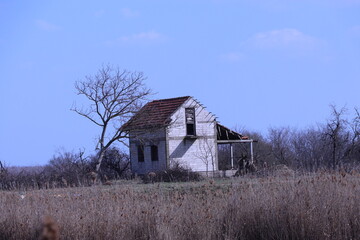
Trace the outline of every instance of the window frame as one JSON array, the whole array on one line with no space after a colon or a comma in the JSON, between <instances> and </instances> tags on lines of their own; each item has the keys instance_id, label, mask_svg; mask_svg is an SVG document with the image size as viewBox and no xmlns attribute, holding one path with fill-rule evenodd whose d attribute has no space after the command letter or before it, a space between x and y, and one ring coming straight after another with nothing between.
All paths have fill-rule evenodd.
<instances>
[{"instance_id":1,"label":"window frame","mask_svg":"<svg viewBox=\"0 0 360 240\"><path fill-rule=\"evenodd\" d=\"M185 120L186 132L186 136L196 136L196 119L195 108L185 108ZM188 114L192 114L193 118L193 120L192 121L188 120ZM189 134L190 128L191 125L192 127L192 134ZM190 113L188 112L191 111Z\"/></svg>"}]
</instances>

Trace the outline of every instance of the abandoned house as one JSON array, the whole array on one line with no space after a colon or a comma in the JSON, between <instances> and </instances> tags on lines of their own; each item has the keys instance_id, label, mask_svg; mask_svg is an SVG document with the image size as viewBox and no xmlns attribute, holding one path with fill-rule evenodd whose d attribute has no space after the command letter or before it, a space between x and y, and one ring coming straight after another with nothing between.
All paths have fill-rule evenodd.
<instances>
[{"instance_id":1,"label":"abandoned house","mask_svg":"<svg viewBox=\"0 0 360 240\"><path fill-rule=\"evenodd\" d=\"M241 142L250 142L252 151L252 140L245 137L223 126L217 122L215 115L210 112L197 100L189 96L174 98L150 101L123 126L123 130L129 132L129 141L131 165L132 171L137 174L145 174L151 171L156 171L165 170L173 166L177 163L198 172L218 172L218 144L231 144ZM233 151L231 146L231 166L234 167Z\"/></svg>"}]
</instances>

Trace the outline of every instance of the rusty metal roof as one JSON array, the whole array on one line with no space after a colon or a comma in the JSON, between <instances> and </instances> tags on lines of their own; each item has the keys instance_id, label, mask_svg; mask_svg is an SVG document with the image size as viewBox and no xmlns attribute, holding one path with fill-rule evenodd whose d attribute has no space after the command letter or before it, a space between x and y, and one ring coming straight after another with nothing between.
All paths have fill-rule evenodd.
<instances>
[{"instance_id":1,"label":"rusty metal roof","mask_svg":"<svg viewBox=\"0 0 360 240\"><path fill-rule=\"evenodd\" d=\"M180 97L165 99L156 100L149 102L142 107L139 112L132 117L128 122L123 125L122 129L125 131L140 129L151 128L156 128L165 126L170 123L171 119L170 118L175 111L187 100L191 97L189 96Z\"/></svg>"}]
</instances>

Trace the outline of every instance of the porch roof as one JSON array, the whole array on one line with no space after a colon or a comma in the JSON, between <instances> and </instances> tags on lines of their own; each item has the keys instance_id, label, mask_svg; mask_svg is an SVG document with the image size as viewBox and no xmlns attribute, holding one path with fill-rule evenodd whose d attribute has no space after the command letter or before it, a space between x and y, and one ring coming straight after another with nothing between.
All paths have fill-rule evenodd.
<instances>
[{"instance_id":1,"label":"porch roof","mask_svg":"<svg viewBox=\"0 0 360 240\"><path fill-rule=\"evenodd\" d=\"M218 123L217 123L216 127L217 131L217 138L218 142L222 142L229 141L229 142L234 141L240 141L249 140L249 138L248 137L234 131Z\"/></svg>"}]
</instances>

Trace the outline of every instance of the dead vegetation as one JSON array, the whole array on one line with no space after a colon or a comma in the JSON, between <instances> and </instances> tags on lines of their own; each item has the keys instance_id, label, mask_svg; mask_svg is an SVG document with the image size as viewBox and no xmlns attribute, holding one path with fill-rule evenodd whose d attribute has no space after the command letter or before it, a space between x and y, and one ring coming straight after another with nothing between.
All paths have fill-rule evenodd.
<instances>
[{"instance_id":1,"label":"dead vegetation","mask_svg":"<svg viewBox=\"0 0 360 240\"><path fill-rule=\"evenodd\" d=\"M200 181L203 179L199 173L198 172L194 172L178 163L175 164L170 168L164 171L150 172L144 176L142 177L144 183L165 182L191 182Z\"/></svg>"},{"instance_id":2,"label":"dead vegetation","mask_svg":"<svg viewBox=\"0 0 360 240\"><path fill-rule=\"evenodd\" d=\"M56 233L60 230L60 239L360 239L360 176L358 172L344 173L322 173L292 177L279 176L258 178L254 177L205 181L194 183L167 183L145 184L129 183L107 186L45 190L38 190L24 193L22 198L18 192L0 192L0 239L37 239L45 233ZM44 216L51 216L50 220L43 222ZM50 227L45 230L47 222Z\"/></svg>"}]
</instances>

